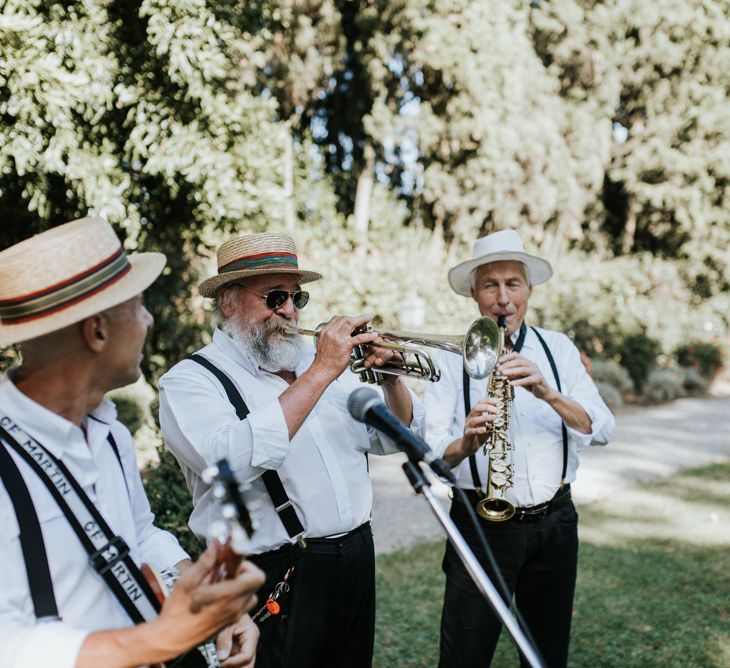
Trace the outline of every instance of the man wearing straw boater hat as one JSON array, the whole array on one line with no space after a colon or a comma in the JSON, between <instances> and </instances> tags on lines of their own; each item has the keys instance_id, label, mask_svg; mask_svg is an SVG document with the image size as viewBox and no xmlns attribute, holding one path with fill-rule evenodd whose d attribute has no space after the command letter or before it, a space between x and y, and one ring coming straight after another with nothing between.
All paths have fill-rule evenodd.
<instances>
[{"instance_id":1,"label":"man wearing straw boater hat","mask_svg":"<svg viewBox=\"0 0 730 668\"><path fill-rule=\"evenodd\" d=\"M570 484L575 478L579 454L586 446L607 444L615 422L580 360L579 351L564 334L526 325L525 318L532 287L546 282L553 275L549 262L526 252L517 232L505 229L480 238L474 243L473 257L449 270L449 284L457 294L474 299L481 315L499 321L503 315L505 349L497 367L514 391L514 400L509 404L509 389L499 396L487 396L487 380L476 381L466 376L460 360L449 354L441 357L442 381L428 386L423 403L428 416L428 441L452 468L473 506L482 508L479 521L507 585L548 666L565 666L567 661L578 549L577 517L570 495ZM447 544L443 565L447 578L442 616L440 667L489 665L502 625L471 581L451 545ZM462 503L455 497L450 514L496 586L495 574ZM482 448L489 433L495 435L490 447L507 453L506 458Z\"/></svg>"},{"instance_id":2,"label":"man wearing straw boater hat","mask_svg":"<svg viewBox=\"0 0 730 668\"><path fill-rule=\"evenodd\" d=\"M200 284L200 294L215 299L219 324L210 343L190 359L182 361L161 378L160 419L165 441L180 463L193 497L194 508L189 525L198 534L210 514L211 490L199 477L206 464L224 455L250 487L247 495L260 509L259 529L254 533L253 559L267 574L267 583L258 596L269 604L254 614L261 631L256 666L371 666L374 626L374 562L370 518L372 494L366 454L392 452L395 446L348 415L347 398L358 385L357 377L347 370L353 347L373 343L376 333L352 335L355 328L369 321L369 315L333 317L319 332L315 350L310 342L285 330L296 322L310 295L301 286L321 278L321 274L299 268L294 241L286 234L262 233L242 236L224 243L217 251L218 273ZM406 425L422 430L423 412L398 377L389 377L382 386L386 404ZM384 362L391 354L381 349L367 358L367 366Z\"/></svg>"},{"instance_id":3,"label":"man wearing straw boater hat","mask_svg":"<svg viewBox=\"0 0 730 668\"><path fill-rule=\"evenodd\" d=\"M0 251L0 345L18 344L23 361L0 384L0 664L5 668L48 666L62 668L138 666L170 660L239 619L241 625L221 636L220 651L229 654L234 638L233 665L251 664L255 650L256 628L243 616L264 576L250 563L234 579L214 584L207 583L218 568L215 547L208 550L193 566L172 535L157 528L141 483L130 433L117 420L114 405L103 397L107 391L135 381L139 377L143 343L152 319L140 296L162 271L166 259L161 253L126 254L108 222L87 217L54 228ZM142 561L160 570L177 566L185 570L162 609L138 569Z\"/></svg>"}]
</instances>

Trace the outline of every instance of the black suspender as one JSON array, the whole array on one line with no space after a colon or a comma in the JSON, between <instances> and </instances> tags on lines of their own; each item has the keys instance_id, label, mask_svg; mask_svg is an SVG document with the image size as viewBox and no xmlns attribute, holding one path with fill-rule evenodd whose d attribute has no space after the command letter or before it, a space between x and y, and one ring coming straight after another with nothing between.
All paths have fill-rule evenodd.
<instances>
[{"instance_id":1,"label":"black suspender","mask_svg":"<svg viewBox=\"0 0 730 668\"><path fill-rule=\"evenodd\" d=\"M39 443L29 438L8 418L3 418L2 424L21 435L23 443L19 443L4 426L0 426L0 437L8 447L13 448L44 484L64 514L85 550L89 553L89 563L105 581L133 622L140 623L155 617L160 612L160 604L143 575L129 555L129 547L121 536L115 536L101 514L62 462ZM45 548L41 541L45 563L38 567L43 571L40 582L50 587L34 606L37 615L39 605L43 611L48 603L41 605L43 599L53 595ZM22 490L19 497L12 498L19 524L27 523L27 513L17 511L19 501L22 497ZM30 561L23 547L27 570L35 566L39 559L35 553ZM29 582L36 579L39 573L28 571ZM5 447L0 446L0 450L14 463ZM21 534L34 531L21 525ZM37 524L37 516L31 502L27 507L32 509Z\"/></svg>"},{"instance_id":2,"label":"black suspender","mask_svg":"<svg viewBox=\"0 0 730 668\"><path fill-rule=\"evenodd\" d=\"M30 593L36 618L38 621L60 619L56 601L44 542L38 518L28 489L12 457L5 447L0 444L0 477L13 504L20 529L19 538L25 563Z\"/></svg>"},{"instance_id":3,"label":"black suspender","mask_svg":"<svg viewBox=\"0 0 730 668\"><path fill-rule=\"evenodd\" d=\"M471 410L470 393L470 378L464 367L463 372L463 389L464 399L465 419ZM478 472L476 456L473 454L468 457L470 469L475 490L480 491L482 488L482 483Z\"/></svg>"},{"instance_id":4,"label":"black suspender","mask_svg":"<svg viewBox=\"0 0 730 668\"><path fill-rule=\"evenodd\" d=\"M278 515L290 538L302 538L304 534L304 529L286 492L279 476L275 470L267 469L261 476L267 491ZM192 354L188 359L196 362L212 373L221 383L230 402L233 406L239 419L244 420L249 415L249 410L242 396L228 375L203 356L198 354Z\"/></svg>"},{"instance_id":5,"label":"black suspender","mask_svg":"<svg viewBox=\"0 0 730 668\"><path fill-rule=\"evenodd\" d=\"M553 357L544 339L534 326L532 328L542 345L547 357L553 373L558 391L562 392L560 380L556 365ZM561 483L564 482L567 470L568 448L568 439L567 430L564 420L561 424L563 444L563 465L561 477Z\"/></svg>"},{"instance_id":6,"label":"black suspender","mask_svg":"<svg viewBox=\"0 0 730 668\"><path fill-rule=\"evenodd\" d=\"M560 380L556 364L549 348L544 339L539 333L535 327L531 327L541 344L545 352L553 373L558 391L562 392ZM562 422L563 460L563 464L561 478L561 483L564 482L567 471L568 451L568 440L567 429L564 422ZM469 457L469 465L475 490L482 490L482 484L478 472L476 458L475 454ZM464 369L463 374L463 386L464 394L465 416L468 415L471 409L470 396L470 378ZM515 352L520 352L524 343L527 329L523 321L518 339L512 349Z\"/></svg>"}]
</instances>

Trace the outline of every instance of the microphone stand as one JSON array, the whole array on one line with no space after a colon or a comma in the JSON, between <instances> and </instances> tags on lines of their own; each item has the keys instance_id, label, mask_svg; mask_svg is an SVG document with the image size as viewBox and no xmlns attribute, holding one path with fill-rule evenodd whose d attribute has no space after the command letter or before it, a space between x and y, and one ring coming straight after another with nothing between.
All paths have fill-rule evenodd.
<instances>
[{"instance_id":1,"label":"microphone stand","mask_svg":"<svg viewBox=\"0 0 730 668\"><path fill-rule=\"evenodd\" d=\"M415 492L422 495L428 502L434 515L442 526L447 536L465 567L478 589L487 600L494 611L502 621L524 659L533 668L544 668L544 664L504 602L479 562L448 514L443 507L436 499L430 489L430 483L417 463L410 459L403 465L403 469Z\"/></svg>"}]
</instances>

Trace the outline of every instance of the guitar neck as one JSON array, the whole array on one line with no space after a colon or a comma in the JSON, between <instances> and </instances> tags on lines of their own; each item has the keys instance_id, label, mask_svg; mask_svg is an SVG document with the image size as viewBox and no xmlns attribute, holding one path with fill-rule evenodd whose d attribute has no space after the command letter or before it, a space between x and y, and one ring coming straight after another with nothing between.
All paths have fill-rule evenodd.
<instances>
[{"instance_id":1,"label":"guitar neck","mask_svg":"<svg viewBox=\"0 0 730 668\"><path fill-rule=\"evenodd\" d=\"M236 576L239 567L244 557L243 552L236 549L234 544L235 542L231 537L224 543L219 543L217 549L217 555L218 567L216 581L227 579L231 579Z\"/></svg>"}]
</instances>

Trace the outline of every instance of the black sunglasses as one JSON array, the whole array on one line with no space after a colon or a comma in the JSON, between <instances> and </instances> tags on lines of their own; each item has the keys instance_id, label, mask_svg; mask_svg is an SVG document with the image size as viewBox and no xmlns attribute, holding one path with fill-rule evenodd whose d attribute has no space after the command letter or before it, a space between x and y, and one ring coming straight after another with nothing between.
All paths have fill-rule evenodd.
<instances>
[{"instance_id":1,"label":"black sunglasses","mask_svg":"<svg viewBox=\"0 0 730 668\"><path fill-rule=\"evenodd\" d=\"M266 301L266 306L272 310L276 310L285 304L287 300L291 297L294 305L297 310L302 310L308 304L309 298L309 293L305 291L289 291L281 289L277 289L271 290L263 294L239 283L233 285L235 285L252 292Z\"/></svg>"}]
</instances>

